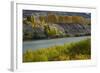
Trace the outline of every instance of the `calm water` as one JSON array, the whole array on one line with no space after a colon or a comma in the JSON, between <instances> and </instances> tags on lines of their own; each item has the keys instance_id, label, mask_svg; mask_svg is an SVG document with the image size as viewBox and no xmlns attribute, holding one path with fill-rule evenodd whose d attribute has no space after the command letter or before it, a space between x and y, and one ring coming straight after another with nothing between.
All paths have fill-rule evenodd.
<instances>
[{"instance_id":1,"label":"calm water","mask_svg":"<svg viewBox=\"0 0 100 73\"><path fill-rule=\"evenodd\" d=\"M56 39L44 40L30 41L24 41L23 44L23 52L24 52L28 49L32 49L35 50L33 49L45 48L55 45L61 45L65 43L75 42L78 41L82 40L86 38L89 38L91 36L85 36L81 37L72 37L62 38Z\"/></svg>"}]
</instances>

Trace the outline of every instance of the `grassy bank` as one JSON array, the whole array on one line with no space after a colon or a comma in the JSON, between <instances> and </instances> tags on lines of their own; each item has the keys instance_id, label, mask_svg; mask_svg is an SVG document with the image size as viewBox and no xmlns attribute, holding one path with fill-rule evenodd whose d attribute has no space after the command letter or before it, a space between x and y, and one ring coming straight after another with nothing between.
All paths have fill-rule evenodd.
<instances>
[{"instance_id":1,"label":"grassy bank","mask_svg":"<svg viewBox=\"0 0 100 73\"><path fill-rule=\"evenodd\" d=\"M37 50L32 50L30 49L26 51L23 55L23 62L34 62L49 61L56 61L71 60L79 60L90 59L91 57L91 42L89 38L87 39L85 39L78 42L70 43L66 44L66 43L63 45L58 45L52 46L48 48L41 48Z\"/></svg>"}]
</instances>

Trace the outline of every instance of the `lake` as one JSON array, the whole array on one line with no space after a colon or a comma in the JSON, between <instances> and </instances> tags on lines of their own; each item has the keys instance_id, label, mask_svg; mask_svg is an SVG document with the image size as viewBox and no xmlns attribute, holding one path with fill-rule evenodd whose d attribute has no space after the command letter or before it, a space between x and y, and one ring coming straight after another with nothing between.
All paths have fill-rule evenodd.
<instances>
[{"instance_id":1,"label":"lake","mask_svg":"<svg viewBox=\"0 0 100 73\"><path fill-rule=\"evenodd\" d=\"M23 44L23 52L24 52L28 49L36 50L37 49L41 48L45 48L56 45L63 45L65 43L75 42L88 38L90 38L90 36L82 36L80 37L71 37L61 38L51 39L47 40L49 39L45 40L40 40L28 41L24 41Z\"/></svg>"}]
</instances>

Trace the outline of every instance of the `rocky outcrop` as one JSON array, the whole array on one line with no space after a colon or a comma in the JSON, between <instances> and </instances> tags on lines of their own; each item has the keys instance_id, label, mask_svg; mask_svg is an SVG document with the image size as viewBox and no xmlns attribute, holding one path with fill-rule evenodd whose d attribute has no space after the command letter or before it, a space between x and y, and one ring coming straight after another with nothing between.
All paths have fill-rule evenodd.
<instances>
[{"instance_id":1,"label":"rocky outcrop","mask_svg":"<svg viewBox=\"0 0 100 73\"><path fill-rule=\"evenodd\" d=\"M77 36L90 35L91 33L91 29L90 25L86 25L78 24L57 24L62 27L64 28L62 29L64 29L66 34L70 36Z\"/></svg>"},{"instance_id":2,"label":"rocky outcrop","mask_svg":"<svg viewBox=\"0 0 100 73\"><path fill-rule=\"evenodd\" d=\"M65 24L59 23L57 24L49 24L43 27L43 26L36 27L32 27L29 23L28 25L26 24L22 24L24 25L23 28L23 39L26 40L30 40L28 39L32 40L33 39L34 40L41 39L56 38L66 37L77 36L82 36L91 35L91 26L89 25L75 24Z\"/></svg>"}]
</instances>

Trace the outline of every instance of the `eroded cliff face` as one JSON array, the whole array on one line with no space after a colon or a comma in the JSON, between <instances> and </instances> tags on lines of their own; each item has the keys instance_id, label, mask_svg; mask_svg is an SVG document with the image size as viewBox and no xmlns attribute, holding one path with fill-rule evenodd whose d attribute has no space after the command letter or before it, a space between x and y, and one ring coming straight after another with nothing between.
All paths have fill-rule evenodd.
<instances>
[{"instance_id":1,"label":"eroded cliff face","mask_svg":"<svg viewBox=\"0 0 100 73\"><path fill-rule=\"evenodd\" d=\"M53 38L68 37L76 36L74 37L78 36L82 36L91 35L91 26L90 25L76 24L64 24L58 23L60 24L55 24L47 25L43 27L41 26L37 27L33 27L30 25L24 24L23 29L23 39L26 40L30 40L35 39L33 40L37 39L40 39Z\"/></svg>"}]
</instances>

